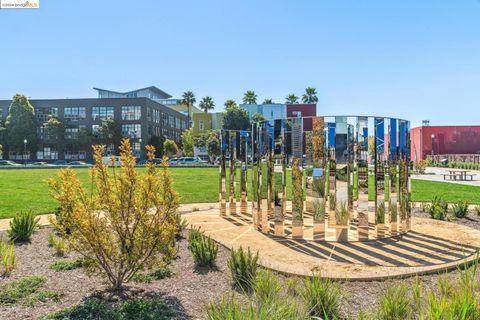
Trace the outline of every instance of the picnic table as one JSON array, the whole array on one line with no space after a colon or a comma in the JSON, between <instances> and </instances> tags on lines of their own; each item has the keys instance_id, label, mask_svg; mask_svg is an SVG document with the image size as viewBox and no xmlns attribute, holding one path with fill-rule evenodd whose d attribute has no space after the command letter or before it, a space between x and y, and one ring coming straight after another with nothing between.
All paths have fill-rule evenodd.
<instances>
[{"instance_id":1,"label":"picnic table","mask_svg":"<svg viewBox=\"0 0 480 320\"><path fill-rule=\"evenodd\" d=\"M473 177L477 174L469 174L470 171L468 170L454 169L450 169L446 171L450 172L447 174L443 174L444 181L448 177L450 180L467 181L467 177L470 177L470 180L473 181Z\"/></svg>"}]
</instances>

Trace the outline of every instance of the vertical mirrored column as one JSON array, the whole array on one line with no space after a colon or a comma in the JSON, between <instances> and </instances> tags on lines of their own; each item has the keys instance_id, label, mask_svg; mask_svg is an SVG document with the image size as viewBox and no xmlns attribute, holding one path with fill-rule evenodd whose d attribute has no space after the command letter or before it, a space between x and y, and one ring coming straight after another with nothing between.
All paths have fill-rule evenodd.
<instances>
[{"instance_id":1,"label":"vertical mirrored column","mask_svg":"<svg viewBox=\"0 0 480 320\"><path fill-rule=\"evenodd\" d=\"M235 215L236 211L236 132L230 130L229 135L229 147L230 169L230 196L229 200L230 204L230 213Z\"/></svg>"},{"instance_id":2,"label":"vertical mirrored column","mask_svg":"<svg viewBox=\"0 0 480 320\"><path fill-rule=\"evenodd\" d=\"M375 169L374 175L375 195L375 218L376 234L377 238L385 236L385 198L384 194L385 188L384 181L385 183L385 119L377 117L373 120L375 121L375 159L374 163Z\"/></svg>"},{"instance_id":3,"label":"vertical mirrored column","mask_svg":"<svg viewBox=\"0 0 480 320\"><path fill-rule=\"evenodd\" d=\"M325 227L326 205L326 169L325 171L326 155L325 122L324 117L315 117L312 122L312 170L310 187L307 191L307 196L310 192L313 210L313 236L314 240L325 240Z\"/></svg>"},{"instance_id":4,"label":"vertical mirrored column","mask_svg":"<svg viewBox=\"0 0 480 320\"><path fill-rule=\"evenodd\" d=\"M220 130L221 151L219 165L219 195L220 211L220 215L226 215L226 155L227 149L228 135L225 130Z\"/></svg>"},{"instance_id":5,"label":"vertical mirrored column","mask_svg":"<svg viewBox=\"0 0 480 320\"><path fill-rule=\"evenodd\" d=\"M399 165L399 209L400 231L404 232L407 231L407 217L409 214L410 209L409 198L409 194L408 189L409 189L408 166L409 159L408 146L408 125L407 121L403 120L399 120L399 146L400 151L399 158L400 158Z\"/></svg>"},{"instance_id":6,"label":"vertical mirrored column","mask_svg":"<svg viewBox=\"0 0 480 320\"><path fill-rule=\"evenodd\" d=\"M259 216L261 225L261 229L263 233L268 233L269 231L268 213L269 213L268 191L269 185L269 175L268 171L269 163L269 131L268 129L269 125L267 121L265 121L260 123L260 140L259 138L260 145L259 149L260 153L259 164L259 193Z\"/></svg>"},{"instance_id":7,"label":"vertical mirrored column","mask_svg":"<svg viewBox=\"0 0 480 320\"><path fill-rule=\"evenodd\" d=\"M240 149L239 156L241 163L241 178L240 176L241 206L240 204L242 214L247 214L247 169L248 159L247 154L249 137L248 136L248 131L240 131L240 138L239 143Z\"/></svg>"},{"instance_id":8,"label":"vertical mirrored column","mask_svg":"<svg viewBox=\"0 0 480 320\"><path fill-rule=\"evenodd\" d=\"M292 142L292 237L295 239L299 239L303 238L303 219L304 201L303 188L303 170L302 166L303 152L303 119L299 117L297 118L293 118L291 122L292 126L291 138Z\"/></svg>"},{"instance_id":9,"label":"vertical mirrored column","mask_svg":"<svg viewBox=\"0 0 480 320\"><path fill-rule=\"evenodd\" d=\"M327 182L328 206L328 227L334 227L336 223L335 220L335 213L337 205L336 190L336 141L335 137L336 131L336 127L335 118L329 116L326 120L326 124L327 130L326 134L327 142L327 165L326 163L327 174L326 176Z\"/></svg>"},{"instance_id":10,"label":"vertical mirrored column","mask_svg":"<svg viewBox=\"0 0 480 320\"><path fill-rule=\"evenodd\" d=\"M252 184L251 190L252 192L251 196L252 208L252 218L253 224L256 228L258 225L258 194L259 184L258 176L259 154L259 144L258 140L259 124L257 123L252 123L251 141L251 145L252 153L251 151L252 171L252 180L251 178Z\"/></svg>"},{"instance_id":11,"label":"vertical mirrored column","mask_svg":"<svg viewBox=\"0 0 480 320\"><path fill-rule=\"evenodd\" d=\"M390 235L396 235L396 225L398 218L398 212L397 208L398 198L398 122L396 118L391 118L389 128L389 139L388 147L389 151L388 164L388 172L389 170L388 179L389 196L388 203L388 215Z\"/></svg>"},{"instance_id":12,"label":"vertical mirrored column","mask_svg":"<svg viewBox=\"0 0 480 320\"><path fill-rule=\"evenodd\" d=\"M335 221L337 241L348 241L348 226L350 217L349 208L349 146L349 125L347 121L347 117L335 117L335 169L336 191Z\"/></svg>"},{"instance_id":13,"label":"vertical mirrored column","mask_svg":"<svg viewBox=\"0 0 480 320\"><path fill-rule=\"evenodd\" d=\"M286 167L285 140L285 119L274 120L274 155L276 163L274 169L275 183L274 206L274 232L276 236L284 236L284 221L286 213Z\"/></svg>"},{"instance_id":14,"label":"vertical mirrored column","mask_svg":"<svg viewBox=\"0 0 480 320\"><path fill-rule=\"evenodd\" d=\"M356 208L358 223L358 240L363 241L368 240L369 235L368 228L368 209L369 205L368 192L368 146L369 137L368 124L368 117L358 117L356 124L357 137L355 169L354 174L354 193L356 197Z\"/></svg>"}]
</instances>

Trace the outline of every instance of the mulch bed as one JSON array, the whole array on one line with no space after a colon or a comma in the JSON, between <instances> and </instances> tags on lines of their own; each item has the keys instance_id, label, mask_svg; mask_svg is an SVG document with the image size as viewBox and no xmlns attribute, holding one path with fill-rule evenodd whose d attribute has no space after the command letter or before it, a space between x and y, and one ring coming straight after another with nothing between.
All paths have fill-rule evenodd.
<instances>
[{"instance_id":1,"label":"mulch bed","mask_svg":"<svg viewBox=\"0 0 480 320\"><path fill-rule=\"evenodd\" d=\"M0 306L0 319L40 319L52 312L81 303L84 299L92 296L113 299L117 298L109 293L106 285L100 277L89 277L80 269L56 272L49 268L50 264L58 260L75 258L73 254L64 258L56 256L53 248L49 247L47 237L54 230L50 227L43 227L34 233L31 243L16 245L17 266L8 278L0 279L0 285L8 281L31 275L44 276L48 279L44 289L60 292L64 294L60 302L49 301L45 303L37 302L33 307L25 306ZM177 315L177 319L198 319L203 318L205 307L212 300L220 297L231 289L231 282L226 263L229 254L228 250L220 246L217 259L217 268L213 270L207 269L196 269L185 239L181 239L178 243L178 258L171 262L170 268L175 275L171 277L149 283L129 283L125 296L139 298L145 296L150 296L162 297Z\"/></svg>"},{"instance_id":2,"label":"mulch bed","mask_svg":"<svg viewBox=\"0 0 480 320\"><path fill-rule=\"evenodd\" d=\"M59 272L49 269L49 264L62 259L71 259L75 256L71 254L65 258L57 257L53 249L48 246L47 236L53 231L51 227L43 227L35 232L31 243L16 245L17 266L8 278L0 278L0 284L16 279L31 275L45 276L48 280L44 289L57 291L65 294L59 303L51 301L45 303L37 302L33 307L17 305L13 306L0 306L0 319L39 319L52 312L81 303L86 298L94 296L113 299L107 290L107 286L99 277L89 277L80 269ZM176 314L178 319L201 319L205 317L205 309L209 302L224 295L232 292L231 280L226 263L230 252L220 245L216 269L196 269L185 239L178 241L178 258L173 261L170 268L174 273L173 277L160 280L155 280L151 283L129 284L125 295L131 297L158 296L163 298ZM411 284L415 280L412 278L365 282L344 282L340 284L345 291L344 304L345 312L355 316L360 309L373 308L377 305L378 296L389 286L395 283ZM480 218L470 212L467 218L458 220L454 222L480 230ZM421 276L425 288L432 288L436 290L438 275ZM429 217L424 213L416 210L413 215L423 217ZM448 273L449 278L453 279L458 276L458 271Z\"/></svg>"}]
</instances>

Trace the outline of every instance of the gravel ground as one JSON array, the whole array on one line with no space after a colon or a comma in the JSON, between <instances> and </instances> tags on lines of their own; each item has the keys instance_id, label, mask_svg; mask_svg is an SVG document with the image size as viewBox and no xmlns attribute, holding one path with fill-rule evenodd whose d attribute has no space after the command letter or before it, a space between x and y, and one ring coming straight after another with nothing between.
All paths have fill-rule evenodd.
<instances>
[{"instance_id":1,"label":"gravel ground","mask_svg":"<svg viewBox=\"0 0 480 320\"><path fill-rule=\"evenodd\" d=\"M79 303L87 297L96 296L108 297L107 287L99 277L88 277L80 269L58 272L49 269L49 265L59 259L48 245L47 237L53 230L49 227L44 227L35 232L32 241L28 244L16 245L17 266L9 277L0 279L0 283L30 275L46 276L48 280L44 288L61 292L64 296L59 303L50 301L45 303L39 302L32 307L24 306L0 306L0 319L39 319L50 313ZM203 319L206 305L212 300L232 292L230 276L226 264L229 253L227 249L220 246L217 261L217 268L213 270L205 269L196 269L192 258L187 246L187 241L183 239L178 242L179 250L177 259L172 262L171 269L175 276L147 284L130 284L126 295L131 297L156 296L161 296L176 313L178 319ZM372 309L376 307L379 295L389 286L393 284L403 284L412 285L414 278L366 282L345 282L341 283L344 293L344 312L354 316L362 309ZM480 218L471 212L466 218L454 222L480 230ZM424 288L436 290L439 275L421 276ZM428 215L416 209L413 216L428 217ZM448 277L452 279L457 278L459 271L449 272ZM72 254L67 258L73 258ZM303 287L300 282L299 288ZM282 276L282 281L286 279Z\"/></svg>"}]
</instances>

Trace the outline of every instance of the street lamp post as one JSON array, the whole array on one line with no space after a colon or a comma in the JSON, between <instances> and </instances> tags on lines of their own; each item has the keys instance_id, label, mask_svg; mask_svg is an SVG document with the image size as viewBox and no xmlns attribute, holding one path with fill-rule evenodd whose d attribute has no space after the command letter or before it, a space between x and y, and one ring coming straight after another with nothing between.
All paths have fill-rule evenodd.
<instances>
[{"instance_id":1,"label":"street lamp post","mask_svg":"<svg viewBox=\"0 0 480 320\"><path fill-rule=\"evenodd\" d=\"M28 143L27 139L25 139L23 141L24 145L23 156L24 164L26 167L26 153L27 141Z\"/></svg>"},{"instance_id":2,"label":"street lamp post","mask_svg":"<svg viewBox=\"0 0 480 320\"><path fill-rule=\"evenodd\" d=\"M142 138L140 138L139 141L140 148L139 153L139 160L141 160L142 152Z\"/></svg>"},{"instance_id":3,"label":"street lamp post","mask_svg":"<svg viewBox=\"0 0 480 320\"><path fill-rule=\"evenodd\" d=\"M434 160L434 143L435 135L433 134L431 135L432 147L431 151L432 159L432 163Z\"/></svg>"}]
</instances>

